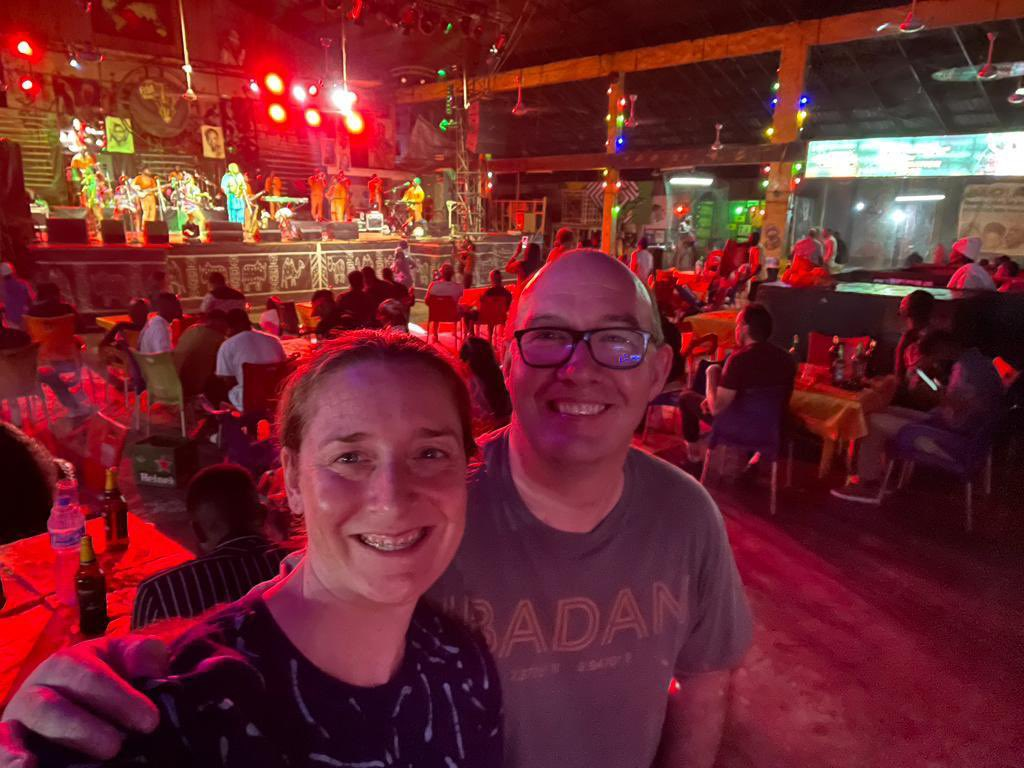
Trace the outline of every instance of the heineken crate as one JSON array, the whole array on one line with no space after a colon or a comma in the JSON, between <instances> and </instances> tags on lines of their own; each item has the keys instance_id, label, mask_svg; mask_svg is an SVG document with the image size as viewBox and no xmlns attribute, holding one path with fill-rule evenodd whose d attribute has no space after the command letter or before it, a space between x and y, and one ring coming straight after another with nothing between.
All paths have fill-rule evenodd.
<instances>
[{"instance_id":1,"label":"heineken crate","mask_svg":"<svg viewBox=\"0 0 1024 768\"><path fill-rule=\"evenodd\" d=\"M136 484L161 487L184 487L198 468L197 446L193 443L181 438L160 435L148 437L136 443L132 449L132 459Z\"/></svg>"}]
</instances>

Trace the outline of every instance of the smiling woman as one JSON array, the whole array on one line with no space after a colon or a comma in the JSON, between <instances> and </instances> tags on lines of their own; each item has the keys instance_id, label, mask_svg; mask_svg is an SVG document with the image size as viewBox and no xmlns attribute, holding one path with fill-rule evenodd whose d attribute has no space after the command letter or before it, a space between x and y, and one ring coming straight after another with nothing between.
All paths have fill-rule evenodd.
<instances>
[{"instance_id":1,"label":"smiling woman","mask_svg":"<svg viewBox=\"0 0 1024 768\"><path fill-rule=\"evenodd\" d=\"M304 515L309 539L305 557L286 577L203 620L173 643L170 676L143 682L142 688L160 710L160 725L154 734L132 738L114 763L152 765L283 766L287 765L493 767L502 763L501 705L495 669L484 644L419 599L449 564L461 540L465 524L467 463L475 448L471 434L469 398L465 384L448 357L410 336L363 330L342 336L301 365L286 386L278 410L288 499L293 512ZM76 761L69 755L43 764Z\"/></svg>"}]
</instances>

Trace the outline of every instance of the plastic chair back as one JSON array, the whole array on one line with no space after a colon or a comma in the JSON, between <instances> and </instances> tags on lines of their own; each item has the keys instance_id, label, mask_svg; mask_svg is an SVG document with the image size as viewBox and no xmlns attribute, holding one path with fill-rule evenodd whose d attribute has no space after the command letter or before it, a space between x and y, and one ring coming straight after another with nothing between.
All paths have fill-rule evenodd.
<instances>
[{"instance_id":1,"label":"plastic chair back","mask_svg":"<svg viewBox=\"0 0 1024 768\"><path fill-rule=\"evenodd\" d=\"M133 350L132 353L143 375L150 403L157 402L183 405L184 401L182 384L174 364L173 353L145 354Z\"/></svg>"},{"instance_id":2,"label":"plastic chair back","mask_svg":"<svg viewBox=\"0 0 1024 768\"><path fill-rule=\"evenodd\" d=\"M108 467L119 467L127 435L127 427L113 420L101 413L96 413L89 420L86 436L86 454L81 470L80 476L85 487L98 494L105 490L105 472Z\"/></svg>"},{"instance_id":3,"label":"plastic chair back","mask_svg":"<svg viewBox=\"0 0 1024 768\"><path fill-rule=\"evenodd\" d=\"M311 330L316 328L317 324L317 319L312 316L312 304L308 302L302 302L298 303L293 303L303 330Z\"/></svg>"},{"instance_id":4,"label":"plastic chair back","mask_svg":"<svg viewBox=\"0 0 1024 768\"><path fill-rule=\"evenodd\" d=\"M950 431L928 421L906 424L886 448L889 458L930 466L946 471L963 479L971 477L985 464L991 452L996 429L1004 412L1001 407L996 409L981 423L968 433ZM920 441L925 441L941 450L941 454L923 449Z\"/></svg>"},{"instance_id":5,"label":"plastic chair back","mask_svg":"<svg viewBox=\"0 0 1024 768\"><path fill-rule=\"evenodd\" d=\"M76 328L76 316L72 314L53 317L37 317L24 315L25 329L34 342L40 343L39 360L42 364L63 361L78 361L80 357L80 344L75 334Z\"/></svg>"},{"instance_id":6,"label":"plastic chair back","mask_svg":"<svg viewBox=\"0 0 1024 768\"><path fill-rule=\"evenodd\" d=\"M826 366L831 364L830 352L833 336L812 331L808 335L807 357L806 362L811 365ZM861 336L857 337L840 337L840 341L845 347L847 356L853 353L859 343L866 350L871 341L871 336Z\"/></svg>"},{"instance_id":7,"label":"plastic chair back","mask_svg":"<svg viewBox=\"0 0 1024 768\"><path fill-rule=\"evenodd\" d=\"M484 296L480 298L479 313L479 322L484 325L491 326L497 326L506 324L508 313L508 305L504 298L496 296Z\"/></svg>"},{"instance_id":8,"label":"plastic chair back","mask_svg":"<svg viewBox=\"0 0 1024 768\"><path fill-rule=\"evenodd\" d=\"M453 323L457 323L459 319L457 304L455 300L448 298L432 298L428 306L428 323L440 322Z\"/></svg>"},{"instance_id":9,"label":"plastic chair back","mask_svg":"<svg viewBox=\"0 0 1024 768\"><path fill-rule=\"evenodd\" d=\"M738 391L734 402L721 414L716 416L713 423L709 447L725 444L760 452L764 460L773 461L777 458L781 441L782 425L792 390L792 386L775 386Z\"/></svg>"},{"instance_id":10,"label":"plastic chair back","mask_svg":"<svg viewBox=\"0 0 1024 768\"><path fill-rule=\"evenodd\" d=\"M19 348L6 350L0 350L0 401L23 397L36 396L40 394L37 373L40 346L37 342Z\"/></svg>"},{"instance_id":11,"label":"plastic chair back","mask_svg":"<svg viewBox=\"0 0 1024 768\"><path fill-rule=\"evenodd\" d=\"M280 302L278 310L282 334L299 335L299 317L297 312L296 303L292 302Z\"/></svg>"},{"instance_id":12,"label":"plastic chair back","mask_svg":"<svg viewBox=\"0 0 1024 768\"><path fill-rule=\"evenodd\" d=\"M252 363L243 363L243 412L247 414L254 413L273 413L282 388L285 381L294 368L294 360L290 359L279 363L256 364Z\"/></svg>"}]
</instances>

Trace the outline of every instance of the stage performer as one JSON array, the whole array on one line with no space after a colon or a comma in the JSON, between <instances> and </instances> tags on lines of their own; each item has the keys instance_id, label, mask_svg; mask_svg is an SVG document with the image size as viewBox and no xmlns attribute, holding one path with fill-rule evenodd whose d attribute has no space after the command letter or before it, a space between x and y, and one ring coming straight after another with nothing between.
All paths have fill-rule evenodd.
<instances>
[{"instance_id":1,"label":"stage performer","mask_svg":"<svg viewBox=\"0 0 1024 768\"><path fill-rule=\"evenodd\" d=\"M200 226L202 232L206 231L206 221L201 205L202 197L209 196L202 192L196 180L190 173L182 172L175 189L174 202L180 214L184 215L188 221L192 221Z\"/></svg>"},{"instance_id":2,"label":"stage performer","mask_svg":"<svg viewBox=\"0 0 1024 768\"><path fill-rule=\"evenodd\" d=\"M339 171L335 177L327 192L327 196L331 203L331 221L347 221L347 209L351 185L351 180L347 178L343 171Z\"/></svg>"},{"instance_id":3,"label":"stage performer","mask_svg":"<svg viewBox=\"0 0 1024 768\"><path fill-rule=\"evenodd\" d=\"M132 181L135 191L140 201L143 222L156 221L158 217L158 196L160 192L159 183L147 166Z\"/></svg>"},{"instance_id":4,"label":"stage performer","mask_svg":"<svg viewBox=\"0 0 1024 768\"><path fill-rule=\"evenodd\" d=\"M370 178L367 183L370 208L374 210L384 211L384 204L383 191L384 183L375 172Z\"/></svg>"},{"instance_id":5,"label":"stage performer","mask_svg":"<svg viewBox=\"0 0 1024 768\"><path fill-rule=\"evenodd\" d=\"M121 175L114 193L114 220L125 220L129 231L138 231L142 228L139 219L139 207L136 193L126 175Z\"/></svg>"},{"instance_id":6,"label":"stage performer","mask_svg":"<svg viewBox=\"0 0 1024 768\"><path fill-rule=\"evenodd\" d=\"M86 192L85 188L88 181L86 177L94 174L97 167L97 160L87 151L83 149L75 154L72 158L70 165L70 177L73 182L78 185L79 206L88 208L86 201Z\"/></svg>"},{"instance_id":7,"label":"stage performer","mask_svg":"<svg viewBox=\"0 0 1024 768\"><path fill-rule=\"evenodd\" d=\"M279 197L283 195L283 181L280 176L270 170L267 175L264 186L264 191L268 197ZM269 211L272 218L276 217L277 212L280 206L277 202L269 202Z\"/></svg>"},{"instance_id":8,"label":"stage performer","mask_svg":"<svg viewBox=\"0 0 1024 768\"><path fill-rule=\"evenodd\" d=\"M410 185L405 191L403 195L402 200L408 205L413 223L419 222L423 217L423 203L425 196L424 190L421 185L421 179L417 177L412 180Z\"/></svg>"},{"instance_id":9,"label":"stage performer","mask_svg":"<svg viewBox=\"0 0 1024 768\"><path fill-rule=\"evenodd\" d=\"M221 188L226 197L229 221L237 223L244 223L245 219L246 203L248 197L247 190L247 182L236 163L231 162L221 181Z\"/></svg>"},{"instance_id":10,"label":"stage performer","mask_svg":"<svg viewBox=\"0 0 1024 768\"><path fill-rule=\"evenodd\" d=\"M314 221L320 222L324 221L323 210L324 199L328 183L328 180L324 168L319 168L315 174L309 177L307 181L310 192L310 198L311 214Z\"/></svg>"}]
</instances>

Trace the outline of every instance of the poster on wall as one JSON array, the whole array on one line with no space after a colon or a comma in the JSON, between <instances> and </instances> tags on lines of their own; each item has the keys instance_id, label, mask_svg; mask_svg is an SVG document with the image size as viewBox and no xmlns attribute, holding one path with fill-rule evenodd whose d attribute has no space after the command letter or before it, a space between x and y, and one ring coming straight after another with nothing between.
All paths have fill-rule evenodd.
<instances>
[{"instance_id":1,"label":"poster on wall","mask_svg":"<svg viewBox=\"0 0 1024 768\"><path fill-rule=\"evenodd\" d=\"M93 4L90 15L94 32L137 43L173 44L176 17L174 0L103 0Z\"/></svg>"},{"instance_id":2,"label":"poster on wall","mask_svg":"<svg viewBox=\"0 0 1024 768\"><path fill-rule=\"evenodd\" d=\"M101 88L98 80L59 76L55 75L52 80L55 103L58 113L68 116L84 118L93 112L101 109Z\"/></svg>"},{"instance_id":3,"label":"poster on wall","mask_svg":"<svg viewBox=\"0 0 1024 768\"><path fill-rule=\"evenodd\" d=\"M390 169L395 167L396 146L394 121L389 118L376 118L373 122L373 131L370 138L369 153L369 166L373 168Z\"/></svg>"},{"instance_id":4,"label":"poster on wall","mask_svg":"<svg viewBox=\"0 0 1024 768\"><path fill-rule=\"evenodd\" d=\"M960 209L958 233L960 237L977 236L982 238L982 252L988 254L1004 254L1010 256L1024 256L1024 184L1003 183L995 184L968 185L965 189Z\"/></svg>"},{"instance_id":5,"label":"poster on wall","mask_svg":"<svg viewBox=\"0 0 1024 768\"><path fill-rule=\"evenodd\" d=\"M130 118L107 116L105 120L106 134L106 152L118 154L131 154L135 153L134 137Z\"/></svg>"},{"instance_id":6,"label":"poster on wall","mask_svg":"<svg viewBox=\"0 0 1024 768\"><path fill-rule=\"evenodd\" d=\"M201 133L203 152L203 157L211 159L225 159L225 148L222 128L219 126L201 125Z\"/></svg>"}]
</instances>

